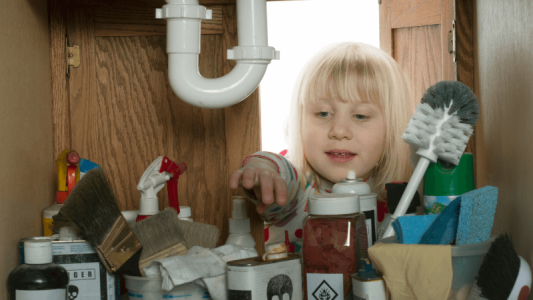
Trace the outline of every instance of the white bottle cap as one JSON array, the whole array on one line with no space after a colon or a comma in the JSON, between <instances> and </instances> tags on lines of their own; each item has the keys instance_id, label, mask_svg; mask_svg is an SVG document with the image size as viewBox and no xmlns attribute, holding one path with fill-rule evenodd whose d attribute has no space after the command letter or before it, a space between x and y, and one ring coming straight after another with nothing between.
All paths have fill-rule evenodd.
<instances>
[{"instance_id":1,"label":"white bottle cap","mask_svg":"<svg viewBox=\"0 0 533 300\"><path fill-rule=\"evenodd\" d=\"M52 262L52 243L50 239L40 239L38 240L29 240L24 242L24 260L26 264L46 264Z\"/></svg>"},{"instance_id":2,"label":"white bottle cap","mask_svg":"<svg viewBox=\"0 0 533 300\"><path fill-rule=\"evenodd\" d=\"M244 197L240 196L233 196L232 199L233 199L233 203L232 218L235 219L246 219L247 217L246 206Z\"/></svg>"},{"instance_id":3,"label":"white bottle cap","mask_svg":"<svg viewBox=\"0 0 533 300\"><path fill-rule=\"evenodd\" d=\"M356 179L356 174L355 170L349 170L348 172L347 179L353 180Z\"/></svg>"},{"instance_id":4,"label":"white bottle cap","mask_svg":"<svg viewBox=\"0 0 533 300\"><path fill-rule=\"evenodd\" d=\"M191 213L191 208L188 206L179 206L180 212L178 215L178 218L190 218L192 214Z\"/></svg>"},{"instance_id":5,"label":"white bottle cap","mask_svg":"<svg viewBox=\"0 0 533 300\"><path fill-rule=\"evenodd\" d=\"M359 195L355 194L321 194L317 195L314 195L309 198L308 206L309 214L314 215L340 215L351 214L360 212L360 204Z\"/></svg>"}]
</instances>

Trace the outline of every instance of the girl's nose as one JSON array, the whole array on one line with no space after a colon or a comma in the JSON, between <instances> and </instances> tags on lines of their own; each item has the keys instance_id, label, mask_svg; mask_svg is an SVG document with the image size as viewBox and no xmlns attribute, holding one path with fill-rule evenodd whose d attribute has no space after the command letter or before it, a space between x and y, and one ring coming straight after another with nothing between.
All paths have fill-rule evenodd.
<instances>
[{"instance_id":1,"label":"girl's nose","mask_svg":"<svg viewBox=\"0 0 533 300\"><path fill-rule=\"evenodd\" d=\"M336 116L333 121L328 135L330 139L336 139L340 140L345 139L350 140L353 138L353 134L350 122L350 119L343 116L339 116L339 117Z\"/></svg>"}]
</instances>

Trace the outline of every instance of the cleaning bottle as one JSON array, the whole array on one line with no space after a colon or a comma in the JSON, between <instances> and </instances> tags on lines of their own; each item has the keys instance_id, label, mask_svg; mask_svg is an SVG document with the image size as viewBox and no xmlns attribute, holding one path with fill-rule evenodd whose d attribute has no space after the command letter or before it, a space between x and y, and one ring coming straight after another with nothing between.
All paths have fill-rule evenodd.
<instances>
[{"instance_id":1,"label":"cleaning bottle","mask_svg":"<svg viewBox=\"0 0 533 300\"><path fill-rule=\"evenodd\" d=\"M241 196L232 196L233 205L232 218L229 219L229 235L227 240L225 244L232 244L244 247L245 248L255 248L256 243L251 234L250 225L250 220L247 216L246 207L246 199Z\"/></svg>"},{"instance_id":2,"label":"cleaning bottle","mask_svg":"<svg viewBox=\"0 0 533 300\"><path fill-rule=\"evenodd\" d=\"M175 209L178 214L180 213L177 186L179 176L185 172L187 168L186 164L182 162L177 164L172 161L165 156L160 156L153 161L143 174L138 184L137 188L141 194L139 211L137 217L137 222L144 219L159 212L159 203L157 194L164 186L167 182L167 186L169 201L169 206Z\"/></svg>"},{"instance_id":3,"label":"cleaning bottle","mask_svg":"<svg viewBox=\"0 0 533 300\"><path fill-rule=\"evenodd\" d=\"M368 242L368 247L372 246L377 240L378 225L377 218L377 194L371 192L370 186L361 178L356 178L356 172L353 170L349 170L346 178L341 180L333 186L332 193L338 194L345 193L355 194L359 195L361 212L365 213Z\"/></svg>"},{"instance_id":4,"label":"cleaning bottle","mask_svg":"<svg viewBox=\"0 0 533 300\"><path fill-rule=\"evenodd\" d=\"M426 171L424 178L424 212L427 214L438 214L452 201L461 195L475 189L475 183L473 163L473 157L472 153L464 153L461 157L458 166L439 160L435 163L430 163Z\"/></svg>"},{"instance_id":5,"label":"cleaning bottle","mask_svg":"<svg viewBox=\"0 0 533 300\"><path fill-rule=\"evenodd\" d=\"M67 288L69 281L69 276L65 268L52 262L52 243L50 239L43 239L36 240L32 239L24 242L24 258L25 264L21 265L13 270L9 275L8 279L9 299L14 300L39 299L52 299L56 300L67 299Z\"/></svg>"},{"instance_id":6,"label":"cleaning bottle","mask_svg":"<svg viewBox=\"0 0 533 300\"><path fill-rule=\"evenodd\" d=\"M80 156L75 150L64 149L56 161L58 181L58 188L56 194L56 203L43 209L42 213L43 235L46 236L51 236L54 234L53 229L53 221L52 217L58 213L67 197L74 187L80 178L80 166L79 168Z\"/></svg>"}]
</instances>

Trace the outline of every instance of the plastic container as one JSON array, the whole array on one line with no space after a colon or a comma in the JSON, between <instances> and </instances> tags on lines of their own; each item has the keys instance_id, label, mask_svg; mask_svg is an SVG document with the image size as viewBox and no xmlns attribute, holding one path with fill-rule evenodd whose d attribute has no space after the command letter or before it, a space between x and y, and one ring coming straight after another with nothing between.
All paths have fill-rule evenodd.
<instances>
[{"instance_id":1,"label":"plastic container","mask_svg":"<svg viewBox=\"0 0 533 300\"><path fill-rule=\"evenodd\" d=\"M473 157L472 153L464 153L461 157L459 164L456 166L452 164L447 164L439 160L435 163L430 163L425 173L424 180L424 210L426 214L434 213L439 213L452 201L461 195L475 189L475 183L473 161Z\"/></svg>"},{"instance_id":2,"label":"plastic container","mask_svg":"<svg viewBox=\"0 0 533 300\"><path fill-rule=\"evenodd\" d=\"M361 178L356 178L355 170L350 170L347 175L347 178L341 180L333 186L332 193L350 193L359 195L360 205L360 210L365 214L368 240L368 247L372 246L377 241L378 237L377 205L377 194L371 192L370 185Z\"/></svg>"},{"instance_id":3,"label":"plastic container","mask_svg":"<svg viewBox=\"0 0 533 300\"><path fill-rule=\"evenodd\" d=\"M158 277L141 277L124 275L128 292L129 299L170 299L174 298L184 300L209 300L211 298L207 290L200 286L194 283L189 283L177 286L170 291L164 291L162 288L162 278Z\"/></svg>"},{"instance_id":4,"label":"plastic container","mask_svg":"<svg viewBox=\"0 0 533 300\"><path fill-rule=\"evenodd\" d=\"M358 263L361 258L367 258L367 252L368 246L365 216L360 210L359 196L355 194L325 194L311 196L308 201L309 215L304 219L303 234L304 291L306 299L334 299L344 299L352 296L352 287L351 274L358 270Z\"/></svg>"},{"instance_id":5,"label":"plastic container","mask_svg":"<svg viewBox=\"0 0 533 300\"><path fill-rule=\"evenodd\" d=\"M452 245L451 248L453 275L452 286L450 295L453 295L459 292L459 290L467 290L466 296L468 295L477 274L485 256L489 249L491 244L495 237L492 237L488 240L480 243L465 245ZM378 243L397 243L397 236L392 236L390 237L384 238L378 241Z\"/></svg>"},{"instance_id":6,"label":"plastic container","mask_svg":"<svg viewBox=\"0 0 533 300\"><path fill-rule=\"evenodd\" d=\"M244 247L245 248L255 248L256 243L251 234L250 220L247 216L246 207L246 199L241 196L232 196L233 204L232 216L229 220L229 235L227 239L225 244L232 244Z\"/></svg>"},{"instance_id":7,"label":"plastic container","mask_svg":"<svg viewBox=\"0 0 533 300\"><path fill-rule=\"evenodd\" d=\"M122 214L130 226L130 227L134 225L136 223L136 219L138 215L139 211L140 210L130 210L128 211L121 211Z\"/></svg>"},{"instance_id":8,"label":"plastic container","mask_svg":"<svg viewBox=\"0 0 533 300\"><path fill-rule=\"evenodd\" d=\"M24 242L24 258L25 264L19 266L10 273L8 278L9 300L24 299L52 299L56 300L67 299L67 289L69 281L69 276L66 269L58 264L52 263L52 243L50 239L32 239Z\"/></svg>"},{"instance_id":9,"label":"plastic container","mask_svg":"<svg viewBox=\"0 0 533 300\"><path fill-rule=\"evenodd\" d=\"M191 209L189 206L179 206L180 212L178 215L178 218L183 221L186 221L193 222L193 219L190 217L192 216Z\"/></svg>"}]
</instances>

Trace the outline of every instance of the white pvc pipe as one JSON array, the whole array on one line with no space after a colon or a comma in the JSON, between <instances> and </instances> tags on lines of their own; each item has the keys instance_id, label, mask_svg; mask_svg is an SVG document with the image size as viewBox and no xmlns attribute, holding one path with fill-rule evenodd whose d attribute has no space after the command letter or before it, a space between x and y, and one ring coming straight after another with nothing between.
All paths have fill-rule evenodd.
<instances>
[{"instance_id":1,"label":"white pvc pipe","mask_svg":"<svg viewBox=\"0 0 533 300\"><path fill-rule=\"evenodd\" d=\"M199 73L198 64L200 50L202 13L205 15L205 7L199 6L197 0L167 0L167 5L157 12L159 18L167 18L167 49L169 65L169 79L171 87L177 96L184 101L194 106L209 108L221 108L233 105L245 99L256 89L264 75L269 62L278 55L273 48L268 46L266 10L266 0L237 0L238 34L239 45L227 55L238 62L231 72L220 78L205 78Z\"/></svg>"}]
</instances>

